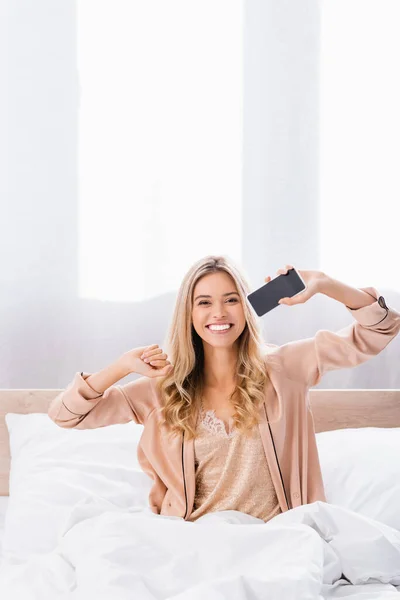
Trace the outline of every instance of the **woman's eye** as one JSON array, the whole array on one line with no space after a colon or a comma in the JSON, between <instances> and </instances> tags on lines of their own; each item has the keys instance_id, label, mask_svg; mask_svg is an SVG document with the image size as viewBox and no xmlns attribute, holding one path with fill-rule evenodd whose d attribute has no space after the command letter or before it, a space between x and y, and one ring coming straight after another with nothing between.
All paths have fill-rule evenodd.
<instances>
[{"instance_id":1,"label":"woman's eye","mask_svg":"<svg viewBox=\"0 0 400 600\"><path fill-rule=\"evenodd\" d=\"M207 301L201 301L200 300L199 305L206 304L209 302ZM234 301L232 302L237 302L237 299L233 298L229 299L228 302Z\"/></svg>"}]
</instances>

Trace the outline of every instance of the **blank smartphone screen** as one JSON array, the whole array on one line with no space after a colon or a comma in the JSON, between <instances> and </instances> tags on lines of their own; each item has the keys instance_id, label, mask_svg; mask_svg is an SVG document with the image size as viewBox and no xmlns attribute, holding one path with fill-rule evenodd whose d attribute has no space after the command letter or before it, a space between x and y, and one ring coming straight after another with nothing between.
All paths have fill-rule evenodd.
<instances>
[{"instance_id":1,"label":"blank smartphone screen","mask_svg":"<svg viewBox=\"0 0 400 600\"><path fill-rule=\"evenodd\" d=\"M278 301L284 297L291 297L304 290L305 286L295 269L290 269L286 275L280 275L253 292L247 296L247 298L258 316L262 316L274 308L279 306Z\"/></svg>"}]
</instances>

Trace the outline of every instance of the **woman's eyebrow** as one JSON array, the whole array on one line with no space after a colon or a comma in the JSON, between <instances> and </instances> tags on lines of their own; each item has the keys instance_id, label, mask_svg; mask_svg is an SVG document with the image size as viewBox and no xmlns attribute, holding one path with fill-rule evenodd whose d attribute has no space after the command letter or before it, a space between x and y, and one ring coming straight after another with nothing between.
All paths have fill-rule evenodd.
<instances>
[{"instance_id":1,"label":"woman's eyebrow","mask_svg":"<svg viewBox=\"0 0 400 600\"><path fill-rule=\"evenodd\" d=\"M195 302L198 298L204 297L205 298L210 298L213 296L207 295L199 295L195 298ZM222 294L223 297L226 296L234 294L239 295L237 292L230 292L228 293Z\"/></svg>"}]
</instances>

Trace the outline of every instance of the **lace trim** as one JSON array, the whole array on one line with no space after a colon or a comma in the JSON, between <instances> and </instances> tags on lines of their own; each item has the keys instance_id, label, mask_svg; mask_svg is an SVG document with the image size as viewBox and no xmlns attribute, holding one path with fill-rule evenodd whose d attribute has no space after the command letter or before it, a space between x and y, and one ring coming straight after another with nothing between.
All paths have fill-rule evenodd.
<instances>
[{"instance_id":1,"label":"lace trim","mask_svg":"<svg viewBox=\"0 0 400 600\"><path fill-rule=\"evenodd\" d=\"M215 416L215 410L211 409L205 410L203 405L203 401L201 399L200 418L200 426L208 431L213 434L228 438L231 438L235 436L237 432L237 430L234 426L229 433L226 431L226 427L224 421ZM230 418L228 423L232 423L232 418Z\"/></svg>"}]
</instances>

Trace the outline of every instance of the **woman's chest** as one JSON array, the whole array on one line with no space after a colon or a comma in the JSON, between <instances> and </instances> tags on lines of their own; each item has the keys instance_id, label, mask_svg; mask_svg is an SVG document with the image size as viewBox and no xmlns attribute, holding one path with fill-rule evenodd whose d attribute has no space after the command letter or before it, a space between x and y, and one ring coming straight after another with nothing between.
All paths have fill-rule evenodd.
<instances>
[{"instance_id":1,"label":"woman's chest","mask_svg":"<svg viewBox=\"0 0 400 600\"><path fill-rule=\"evenodd\" d=\"M230 396L229 392L223 393L211 392L207 392L202 394L201 403L201 409L203 414L211 411L214 415L216 419L223 421L227 425L229 424L235 412L233 404L229 397Z\"/></svg>"}]
</instances>

